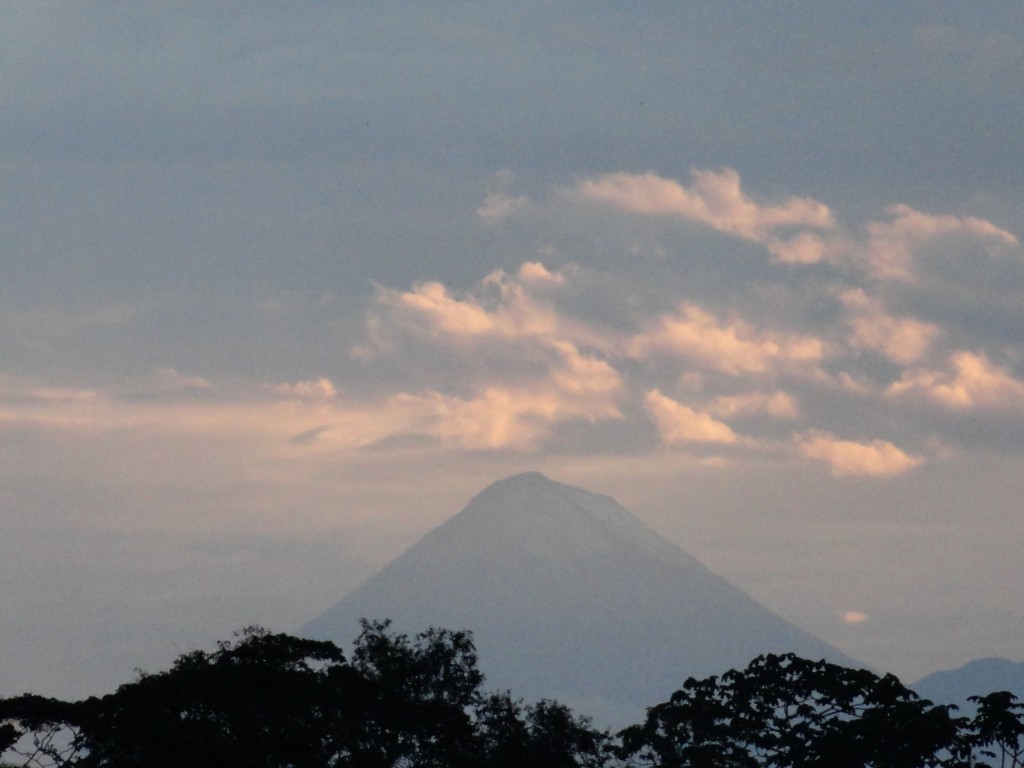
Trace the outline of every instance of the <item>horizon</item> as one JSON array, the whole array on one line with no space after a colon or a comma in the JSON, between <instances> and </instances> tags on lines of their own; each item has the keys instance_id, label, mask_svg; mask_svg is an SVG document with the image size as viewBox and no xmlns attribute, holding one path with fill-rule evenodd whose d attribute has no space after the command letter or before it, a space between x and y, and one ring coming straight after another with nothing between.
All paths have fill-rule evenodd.
<instances>
[{"instance_id":1,"label":"horizon","mask_svg":"<svg viewBox=\"0 0 1024 768\"><path fill-rule=\"evenodd\" d=\"M983 657L1024 659L1020 501L1024 496L1024 207L1024 133L1024 37L1016 3L824 4L802 0L779 7L555 5L528 0L492 8L460 3L428 8L131 5L34 3L12 2L4 30L0 284L0 696L29 690L66 697L100 692L253 623L288 632L328 608L496 480L533 467L560 482L612 497L652 529L786 619L870 666L909 681Z\"/></svg>"}]
</instances>

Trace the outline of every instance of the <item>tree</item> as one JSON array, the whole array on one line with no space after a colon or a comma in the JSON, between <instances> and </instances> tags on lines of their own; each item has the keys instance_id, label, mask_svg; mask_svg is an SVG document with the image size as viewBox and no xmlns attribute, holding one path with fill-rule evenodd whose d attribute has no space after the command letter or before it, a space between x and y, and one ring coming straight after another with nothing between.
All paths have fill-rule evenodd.
<instances>
[{"instance_id":1,"label":"tree","mask_svg":"<svg viewBox=\"0 0 1024 768\"><path fill-rule=\"evenodd\" d=\"M168 672L140 675L136 681L120 686L115 693L74 703L47 701L34 705L40 714L32 719L32 698L20 697L2 702L0 715L37 734L41 724L57 723L74 734L73 749L52 762L56 765L72 765L84 768L196 768L230 765L265 766L321 766L335 764L337 735L352 725L358 706L360 678L350 669L341 651L334 644L270 634L258 628L248 628L237 642L221 642L214 652L195 651L179 657Z\"/></svg>"},{"instance_id":2,"label":"tree","mask_svg":"<svg viewBox=\"0 0 1024 768\"><path fill-rule=\"evenodd\" d=\"M849 669L823 661L811 661L789 654L759 656L744 670L698 680L691 678L666 702L649 709L645 722L622 731L622 755L640 764L670 768L866 768L916 768L966 765L958 732L963 721L953 717L949 709L920 699L890 674L880 677L866 670Z\"/></svg>"},{"instance_id":3,"label":"tree","mask_svg":"<svg viewBox=\"0 0 1024 768\"><path fill-rule=\"evenodd\" d=\"M389 622L364 622L350 661L335 644L298 638L250 627L211 652L195 651L180 656L167 671L141 676L106 696L71 703L29 695L0 700L0 757L16 758L18 765L34 768L468 768L501 768L531 765L556 767L599 766L609 737L553 701L525 707L505 694L484 694L471 634L431 628L413 638L391 632Z\"/></svg>"},{"instance_id":4,"label":"tree","mask_svg":"<svg viewBox=\"0 0 1024 768\"><path fill-rule=\"evenodd\" d=\"M611 738L608 733L594 729L588 718L576 716L564 705L548 700L525 706L506 692L491 694L477 708L478 735L482 742L488 768L520 768L524 766L543 766L547 768L597 768L606 764L612 755Z\"/></svg>"},{"instance_id":5,"label":"tree","mask_svg":"<svg viewBox=\"0 0 1024 768\"><path fill-rule=\"evenodd\" d=\"M48 768L65 765L76 755L81 734L75 726L68 721L72 718L73 705L54 699L31 694L26 694L14 699L0 701L0 756L9 755L17 759L19 765L35 768Z\"/></svg>"},{"instance_id":6,"label":"tree","mask_svg":"<svg viewBox=\"0 0 1024 768\"><path fill-rule=\"evenodd\" d=\"M352 657L357 670L376 685L376 699L369 708L366 738L387 756L383 764L432 768L520 768L527 766L562 768L602 765L610 736L593 728L587 718L577 718L566 706L547 700L529 706L511 698L508 692L485 693L471 634L431 628L411 640L404 634L391 634L389 622L365 622Z\"/></svg>"},{"instance_id":7,"label":"tree","mask_svg":"<svg viewBox=\"0 0 1024 768\"><path fill-rule=\"evenodd\" d=\"M968 727L968 739L973 752L982 759L995 760L999 768L1021 768L1024 764L1024 705L1011 692L999 691L983 696L973 696L968 699L977 706L977 710Z\"/></svg>"}]
</instances>

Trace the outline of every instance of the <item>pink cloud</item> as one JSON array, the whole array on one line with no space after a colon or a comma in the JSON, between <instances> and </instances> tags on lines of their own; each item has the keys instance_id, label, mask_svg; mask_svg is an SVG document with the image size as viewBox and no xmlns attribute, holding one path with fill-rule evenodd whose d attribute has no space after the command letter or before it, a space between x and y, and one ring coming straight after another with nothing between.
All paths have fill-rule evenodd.
<instances>
[{"instance_id":1,"label":"pink cloud","mask_svg":"<svg viewBox=\"0 0 1024 768\"><path fill-rule=\"evenodd\" d=\"M830 466L831 472L835 477L860 476L888 476L902 474L924 464L924 457L909 455L888 441L876 440L866 443L839 439L825 432L813 431L796 437L797 451L805 457L824 462Z\"/></svg>"},{"instance_id":2,"label":"pink cloud","mask_svg":"<svg viewBox=\"0 0 1024 768\"><path fill-rule=\"evenodd\" d=\"M886 213L891 217L891 221L873 222L868 225L868 242L860 249L871 274L880 279L906 281L914 279L914 252L923 245L937 238L957 235L973 237L993 245L1012 246L1020 245L1018 239L1012 234L983 219L950 215L932 215L920 212L902 204L897 204L886 209Z\"/></svg>"},{"instance_id":3,"label":"pink cloud","mask_svg":"<svg viewBox=\"0 0 1024 768\"><path fill-rule=\"evenodd\" d=\"M738 437L728 425L716 420L706 413L694 410L663 395L657 388L648 392L644 400L645 410L657 428L663 442L667 445L673 445L690 442L731 444L737 442Z\"/></svg>"},{"instance_id":4,"label":"pink cloud","mask_svg":"<svg viewBox=\"0 0 1024 768\"><path fill-rule=\"evenodd\" d=\"M375 305L366 318L370 341L352 350L357 357L367 358L389 347L396 334L466 345L488 343L498 340L534 343L549 347L551 341L560 339L601 347L609 345L605 335L594 331L559 312L551 303L550 293L562 286L575 269L572 265L556 273L537 262L524 262L515 275L499 270L487 275L474 290L454 296L442 283L423 282L406 292L378 286Z\"/></svg>"},{"instance_id":5,"label":"pink cloud","mask_svg":"<svg viewBox=\"0 0 1024 768\"><path fill-rule=\"evenodd\" d=\"M280 384L269 387L270 391L274 392L282 396L306 400L327 400L335 398L338 393L334 383L324 377L312 380Z\"/></svg>"},{"instance_id":6,"label":"pink cloud","mask_svg":"<svg viewBox=\"0 0 1024 768\"><path fill-rule=\"evenodd\" d=\"M633 337L627 345L629 354L642 359L657 355L680 356L711 369L734 375L760 373L780 368L811 365L821 360L825 353L825 344L815 337L763 331L741 320L723 322L696 305L684 302L676 314L662 316L643 333Z\"/></svg>"},{"instance_id":7,"label":"pink cloud","mask_svg":"<svg viewBox=\"0 0 1024 768\"><path fill-rule=\"evenodd\" d=\"M799 408L795 400L789 395L780 391L773 392L756 392L738 395L715 397L707 407L707 412L714 416L726 418L741 414L762 413L779 419L793 419L799 417Z\"/></svg>"},{"instance_id":8,"label":"pink cloud","mask_svg":"<svg viewBox=\"0 0 1024 768\"><path fill-rule=\"evenodd\" d=\"M489 312L472 300L459 300L449 295L444 285L437 282L426 282L407 292L388 291L382 298L382 303L389 304L397 310L418 321L423 321L436 333L444 333L456 336L468 336L484 334L493 331L496 326L496 322Z\"/></svg>"},{"instance_id":9,"label":"pink cloud","mask_svg":"<svg viewBox=\"0 0 1024 768\"><path fill-rule=\"evenodd\" d=\"M1024 382L990 361L984 353L961 351L949 357L950 369L942 372L923 369L907 371L900 380L889 387L888 394L896 396L918 393L941 405L954 409L985 408L1024 411Z\"/></svg>"},{"instance_id":10,"label":"pink cloud","mask_svg":"<svg viewBox=\"0 0 1024 768\"><path fill-rule=\"evenodd\" d=\"M506 448L524 451L537 448L556 423L577 419L596 421L622 418L616 402L624 386L618 372L606 362L583 355L572 345L564 343L557 347L562 360L548 371L548 375L520 387L490 385L468 398L450 396L437 392L418 394L403 393L392 398L391 406L411 415L411 421L403 431L435 436L445 442L472 449L493 449Z\"/></svg>"},{"instance_id":11,"label":"pink cloud","mask_svg":"<svg viewBox=\"0 0 1024 768\"><path fill-rule=\"evenodd\" d=\"M735 170L726 168L721 171L692 171L693 185L687 188L673 180L660 177L650 172L644 174L614 173L581 182L577 189L584 197L605 203L621 209L640 213L678 216L700 222L721 231L752 240L763 240L775 229L783 227L831 228L833 223L829 209L822 203L806 198L790 197L781 205L762 205L753 201L742 191L739 174Z\"/></svg>"},{"instance_id":12,"label":"pink cloud","mask_svg":"<svg viewBox=\"0 0 1024 768\"><path fill-rule=\"evenodd\" d=\"M776 206L757 203L743 192L739 174L733 169L726 168L720 171L692 171L693 185L688 188L675 181L649 172L644 174L614 173L581 182L574 191L584 198L636 213L685 218L737 237L763 244L779 261L791 263L811 263L821 260L826 248L818 234L805 230L832 230L835 224L827 205L808 198L791 197ZM804 230L788 236L778 236L778 230Z\"/></svg>"},{"instance_id":13,"label":"pink cloud","mask_svg":"<svg viewBox=\"0 0 1024 768\"><path fill-rule=\"evenodd\" d=\"M871 618L869 615L860 611L854 611L845 611L840 614L842 621L847 624L859 624L867 621Z\"/></svg>"},{"instance_id":14,"label":"pink cloud","mask_svg":"<svg viewBox=\"0 0 1024 768\"><path fill-rule=\"evenodd\" d=\"M939 334L939 328L933 324L909 318L897 318L887 313L880 301L869 296L861 289L851 289L840 293L840 299L848 312L847 324L851 327L849 342L855 347L877 351L893 362L901 364L913 363L923 357L932 342Z\"/></svg>"}]
</instances>

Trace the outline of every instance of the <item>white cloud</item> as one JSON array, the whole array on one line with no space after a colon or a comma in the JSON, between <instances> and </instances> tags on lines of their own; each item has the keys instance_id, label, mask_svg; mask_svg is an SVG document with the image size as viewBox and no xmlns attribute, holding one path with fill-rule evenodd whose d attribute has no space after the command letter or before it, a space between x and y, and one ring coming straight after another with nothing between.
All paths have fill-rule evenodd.
<instances>
[{"instance_id":1,"label":"white cloud","mask_svg":"<svg viewBox=\"0 0 1024 768\"><path fill-rule=\"evenodd\" d=\"M889 442L880 439L865 443L839 439L825 432L813 431L795 437L798 452L805 457L825 462L829 465L832 473L835 477L858 476L888 476L902 474L923 464L925 458L908 454Z\"/></svg>"},{"instance_id":2,"label":"white cloud","mask_svg":"<svg viewBox=\"0 0 1024 768\"><path fill-rule=\"evenodd\" d=\"M840 299L848 312L847 322L851 329L849 341L853 346L879 352L895 363L904 364L912 363L922 358L932 342L939 334L939 329L936 325L909 318L898 318L888 314L880 301L868 296L862 288L846 290L840 294Z\"/></svg>"},{"instance_id":3,"label":"white cloud","mask_svg":"<svg viewBox=\"0 0 1024 768\"><path fill-rule=\"evenodd\" d=\"M684 301L675 315L663 315L642 333L633 337L628 343L628 353L642 360L657 355L679 356L710 369L734 375L760 373L777 369L813 365L825 356L825 345L821 340L813 337L760 330L742 320L723 322L698 306Z\"/></svg>"},{"instance_id":4,"label":"white cloud","mask_svg":"<svg viewBox=\"0 0 1024 768\"><path fill-rule=\"evenodd\" d=\"M728 425L716 420L706 413L694 410L665 396L659 390L655 389L648 392L644 400L645 410L657 428L663 442L669 446L688 442L729 444L737 442L738 437Z\"/></svg>"}]
</instances>

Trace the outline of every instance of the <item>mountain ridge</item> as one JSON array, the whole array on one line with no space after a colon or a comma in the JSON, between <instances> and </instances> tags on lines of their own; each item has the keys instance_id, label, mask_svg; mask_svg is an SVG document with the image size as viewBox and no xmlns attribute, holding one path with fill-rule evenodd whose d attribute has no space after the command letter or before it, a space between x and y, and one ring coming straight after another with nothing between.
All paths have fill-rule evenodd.
<instances>
[{"instance_id":1,"label":"mountain ridge","mask_svg":"<svg viewBox=\"0 0 1024 768\"><path fill-rule=\"evenodd\" d=\"M1024 702L1024 662L1017 662L999 657L986 657L972 660L957 668L937 671L924 676L909 686L921 696L939 704L954 704L964 713L974 712L975 705L967 700L971 696L981 696L997 691L1008 690Z\"/></svg>"}]
</instances>

